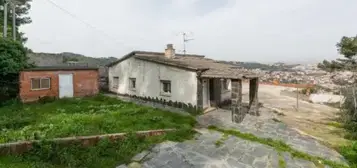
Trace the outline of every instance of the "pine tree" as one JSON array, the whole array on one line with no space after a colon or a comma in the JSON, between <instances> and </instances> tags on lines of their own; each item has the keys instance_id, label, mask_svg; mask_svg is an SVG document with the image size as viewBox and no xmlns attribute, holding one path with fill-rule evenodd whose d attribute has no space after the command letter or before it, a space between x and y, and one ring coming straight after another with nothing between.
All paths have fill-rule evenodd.
<instances>
[{"instance_id":1,"label":"pine tree","mask_svg":"<svg viewBox=\"0 0 357 168\"><path fill-rule=\"evenodd\" d=\"M344 58L337 59L330 62L326 60L325 60L321 63L317 64L319 68L330 72L343 70L356 71L357 69L357 36L353 37L347 37L345 36L341 38L340 42L337 43L337 48L340 54L344 56Z\"/></svg>"}]
</instances>

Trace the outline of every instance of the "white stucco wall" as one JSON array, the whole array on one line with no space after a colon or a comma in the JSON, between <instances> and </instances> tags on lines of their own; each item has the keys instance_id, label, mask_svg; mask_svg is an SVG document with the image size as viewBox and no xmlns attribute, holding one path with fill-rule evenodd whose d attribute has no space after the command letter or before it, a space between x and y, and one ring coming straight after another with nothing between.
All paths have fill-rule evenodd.
<instances>
[{"instance_id":1,"label":"white stucco wall","mask_svg":"<svg viewBox=\"0 0 357 168\"><path fill-rule=\"evenodd\" d=\"M193 105L197 105L197 76L196 72L189 71L177 68L155 63L141 60L133 58L129 58L109 68L109 87L110 91L122 94L129 94L131 95L156 97L168 100L187 103L191 103ZM171 96L164 96L160 95L161 89L161 85L160 80L171 80ZM134 91L129 89L129 78L136 78L136 90ZM115 90L112 85L114 76L119 77L119 87Z\"/></svg>"}]
</instances>

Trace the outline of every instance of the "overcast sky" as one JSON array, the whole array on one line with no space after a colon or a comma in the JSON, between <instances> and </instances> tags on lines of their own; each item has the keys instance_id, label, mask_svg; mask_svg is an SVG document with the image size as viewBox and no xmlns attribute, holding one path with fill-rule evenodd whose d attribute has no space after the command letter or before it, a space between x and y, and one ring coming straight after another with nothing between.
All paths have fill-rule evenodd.
<instances>
[{"instance_id":1,"label":"overcast sky","mask_svg":"<svg viewBox=\"0 0 357 168\"><path fill-rule=\"evenodd\" d=\"M125 54L133 50L142 50L163 52L167 43L172 43L179 53L183 48L181 32L190 32L193 39L187 45L187 53L202 54L211 58L223 60L269 62L281 61L286 62L302 62L319 61L323 59L333 59L338 57L335 45L342 36L352 36L357 34L357 0L207 0L51 0L76 16L81 20L75 19L46 0L33 0L30 15L34 22L21 28L29 38L26 45L37 52L73 52L95 57L104 57L111 56L120 58ZM90 24L86 25L80 20Z\"/></svg>"}]
</instances>

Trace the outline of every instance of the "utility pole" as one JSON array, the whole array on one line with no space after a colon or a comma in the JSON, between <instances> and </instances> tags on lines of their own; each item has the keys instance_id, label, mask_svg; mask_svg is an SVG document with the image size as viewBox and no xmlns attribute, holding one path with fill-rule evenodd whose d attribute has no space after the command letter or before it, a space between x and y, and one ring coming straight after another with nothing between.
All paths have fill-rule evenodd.
<instances>
[{"instance_id":1,"label":"utility pole","mask_svg":"<svg viewBox=\"0 0 357 168\"><path fill-rule=\"evenodd\" d=\"M4 0L4 18L3 37L6 38L7 38L7 34L8 18L8 5L10 4L12 8L11 10L12 14L12 28L13 40L16 41L16 36L17 38L16 31L16 5L20 4L21 3L15 0Z\"/></svg>"},{"instance_id":2,"label":"utility pole","mask_svg":"<svg viewBox=\"0 0 357 168\"><path fill-rule=\"evenodd\" d=\"M296 110L299 111L299 93L298 82L296 82Z\"/></svg>"},{"instance_id":3,"label":"utility pole","mask_svg":"<svg viewBox=\"0 0 357 168\"><path fill-rule=\"evenodd\" d=\"M12 24L13 36L13 40L16 41L16 4L12 4Z\"/></svg>"},{"instance_id":4,"label":"utility pole","mask_svg":"<svg viewBox=\"0 0 357 168\"><path fill-rule=\"evenodd\" d=\"M4 0L4 19L3 17L4 21L3 27L4 25L3 30L3 37L6 38L7 38L7 16L8 12L7 14L8 10L8 1L6 0Z\"/></svg>"},{"instance_id":5,"label":"utility pole","mask_svg":"<svg viewBox=\"0 0 357 168\"><path fill-rule=\"evenodd\" d=\"M186 33L183 33L183 49L184 47L183 52L185 56L186 54Z\"/></svg>"},{"instance_id":6,"label":"utility pole","mask_svg":"<svg viewBox=\"0 0 357 168\"><path fill-rule=\"evenodd\" d=\"M190 41L195 39L188 39L187 37L187 33L183 32L185 33L182 33L183 39L183 48L184 46L183 52L185 56L186 54L186 44L189 40Z\"/></svg>"},{"instance_id":7,"label":"utility pole","mask_svg":"<svg viewBox=\"0 0 357 168\"><path fill-rule=\"evenodd\" d=\"M297 111L299 111L299 90L297 86L296 87L297 91L296 91L297 93L296 97L297 95L296 99L296 103Z\"/></svg>"}]
</instances>

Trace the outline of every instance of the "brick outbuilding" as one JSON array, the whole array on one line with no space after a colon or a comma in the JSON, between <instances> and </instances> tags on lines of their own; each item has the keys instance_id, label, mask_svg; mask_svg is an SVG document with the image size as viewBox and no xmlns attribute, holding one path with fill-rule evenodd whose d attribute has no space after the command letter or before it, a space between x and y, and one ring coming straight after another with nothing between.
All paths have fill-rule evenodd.
<instances>
[{"instance_id":1,"label":"brick outbuilding","mask_svg":"<svg viewBox=\"0 0 357 168\"><path fill-rule=\"evenodd\" d=\"M40 67L29 69L23 70L20 74L19 80L20 82L20 97L23 102L29 102L38 100L41 97L46 97L44 96L61 98L66 97L78 97L94 95L99 93L99 73L98 68L88 67L78 67L68 66L66 67Z\"/></svg>"}]
</instances>

